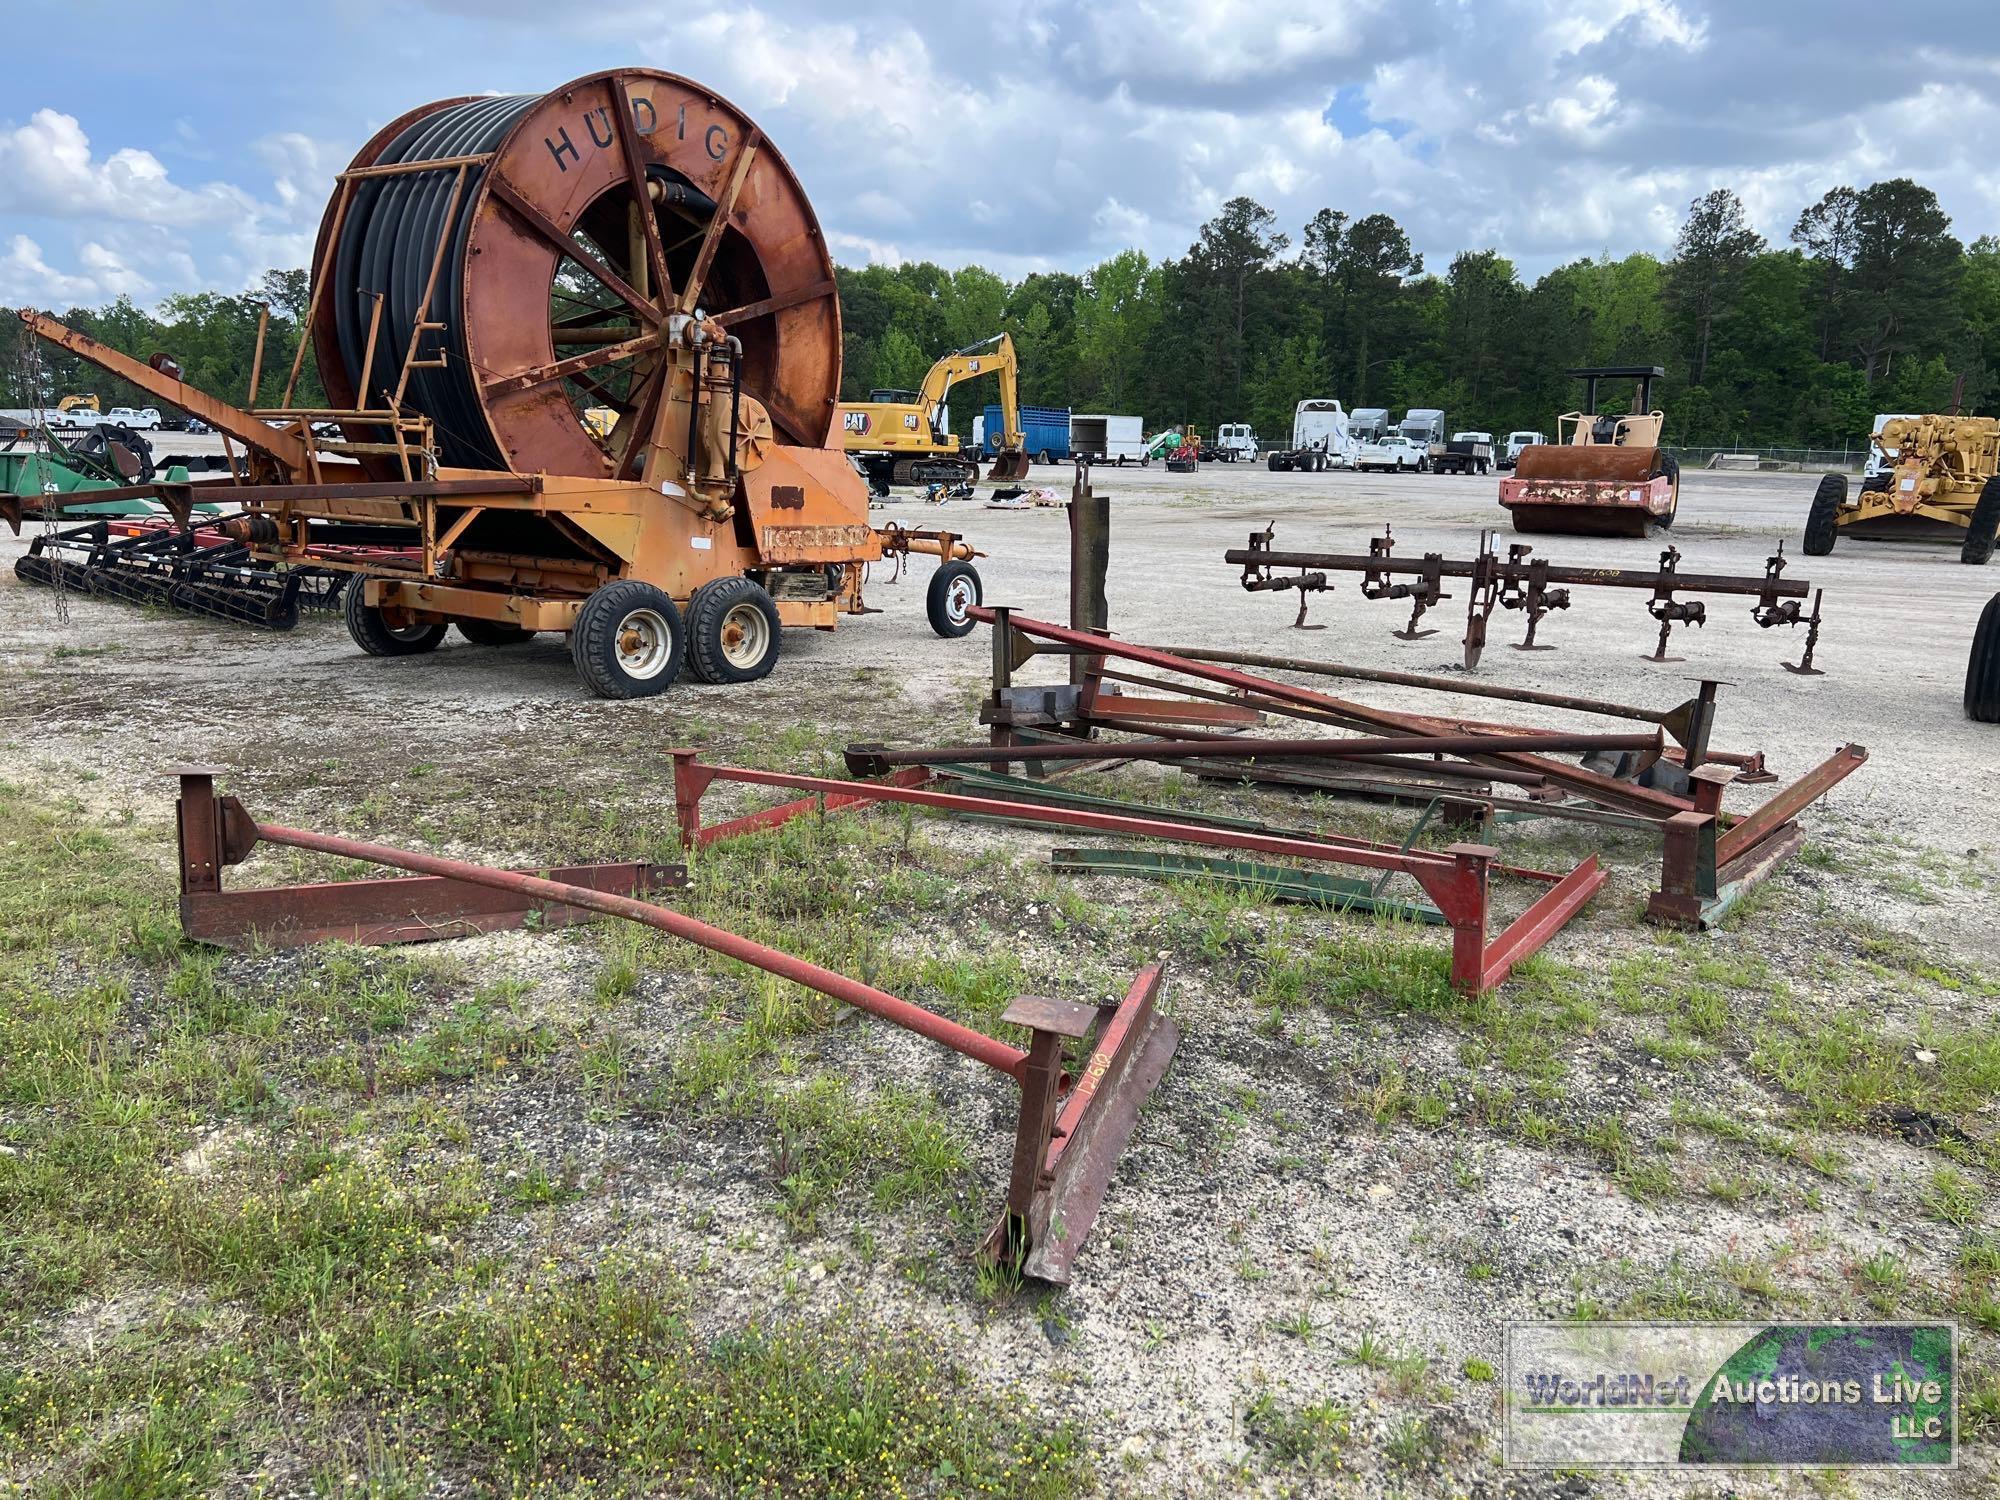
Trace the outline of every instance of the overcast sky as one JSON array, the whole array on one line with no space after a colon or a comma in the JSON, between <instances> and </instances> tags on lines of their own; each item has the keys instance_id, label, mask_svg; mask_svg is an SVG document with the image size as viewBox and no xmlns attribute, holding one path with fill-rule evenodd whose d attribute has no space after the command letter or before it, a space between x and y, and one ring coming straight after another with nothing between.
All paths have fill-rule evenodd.
<instances>
[{"instance_id":1,"label":"overcast sky","mask_svg":"<svg viewBox=\"0 0 2000 1500\"><path fill-rule=\"evenodd\" d=\"M216 0L203 4L14 0L7 6L8 86L0 112L0 302L56 305L248 285L267 267L303 265L334 174L378 125L425 100L482 91L538 92L607 66L646 65L684 73L728 96L760 124L797 169L841 260L981 262L1015 278L1037 268L1079 271L1126 246L1177 256L1222 201L1243 192L1273 207L1291 237L1318 207L1396 215L1437 271L1461 248L1498 248L1530 276L1575 257L1668 249L1688 199L1716 184L1737 188L1761 231L1782 242L1799 210L1831 186L1907 174L1936 189L1966 241L2000 226L2000 29L1991 0L1589 0L1118 0L916 4L583 0L428 0L392 7L356 0Z\"/></svg>"}]
</instances>

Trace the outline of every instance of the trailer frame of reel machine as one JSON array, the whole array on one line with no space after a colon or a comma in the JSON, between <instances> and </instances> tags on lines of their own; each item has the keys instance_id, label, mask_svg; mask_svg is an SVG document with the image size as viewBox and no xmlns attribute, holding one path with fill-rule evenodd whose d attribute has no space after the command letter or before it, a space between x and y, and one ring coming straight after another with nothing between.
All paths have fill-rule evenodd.
<instances>
[{"instance_id":1,"label":"trailer frame of reel machine","mask_svg":"<svg viewBox=\"0 0 2000 1500\"><path fill-rule=\"evenodd\" d=\"M264 350L261 330L246 408L185 385L171 359L135 360L31 310L20 314L32 331L208 422L230 443L231 482L200 489L246 512L227 526L263 562L354 572L345 606L350 633L373 656L434 650L452 625L475 644L503 646L540 631L566 631L580 676L602 697L639 697L665 690L685 664L708 682L753 681L774 666L784 625L831 629L841 614L860 614L866 564L920 553L938 558L927 611L939 635L965 635L982 592L973 548L953 531L871 526L866 483L836 442L842 331L831 260L812 209L790 168L747 116L699 85L667 73L630 69L588 76L542 97L440 100L385 125L342 174L321 223L307 324L329 406L294 406L307 340L302 339L277 407L256 407ZM585 404L611 408L616 420L601 438L581 420ZM184 517L193 487L154 486L155 497Z\"/></svg>"}]
</instances>

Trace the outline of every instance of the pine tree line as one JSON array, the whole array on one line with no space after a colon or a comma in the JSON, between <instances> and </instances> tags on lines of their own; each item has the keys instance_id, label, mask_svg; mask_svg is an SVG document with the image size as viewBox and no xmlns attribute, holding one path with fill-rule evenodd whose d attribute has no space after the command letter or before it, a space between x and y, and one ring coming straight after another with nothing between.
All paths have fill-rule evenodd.
<instances>
[{"instance_id":1,"label":"pine tree line","mask_svg":"<svg viewBox=\"0 0 2000 1500\"><path fill-rule=\"evenodd\" d=\"M1673 445L1841 446L1860 441L1877 411L1991 410L2000 362L2000 237L1961 244L1931 190L1902 178L1829 192L1799 215L1785 245L1772 245L1750 227L1737 194L1717 188L1690 203L1672 257L1576 260L1525 284L1510 261L1492 249L1460 251L1441 275L1429 269L1392 216L1319 210L1293 240L1268 209L1243 196L1227 202L1181 258L1156 262L1131 249L1080 274L1036 273L1014 284L977 265L949 271L927 262L839 270L846 343L843 398L858 401L876 387L914 388L937 355L1008 330L1020 348L1025 402L1144 416L1149 427L1249 420L1268 441L1286 436L1299 398L1334 395L1350 408L1441 406L1453 428L1546 429L1578 396L1563 370L1581 364L1660 363L1669 373L1660 393ZM235 402L246 398L259 300L272 306L263 398L275 402L307 309L307 274L273 270L255 296L202 293L168 297L151 313L122 297L102 309L69 308L62 319L128 354L172 350L195 385ZM43 348L54 394L96 390L107 407L149 400L58 350ZM0 321L0 406L28 406L33 397L14 388L19 323ZM953 404L954 425L965 434L991 383L968 387ZM295 400L322 402L311 358Z\"/></svg>"},{"instance_id":2,"label":"pine tree line","mask_svg":"<svg viewBox=\"0 0 2000 1500\"><path fill-rule=\"evenodd\" d=\"M1524 284L1512 262L1492 249L1460 251L1441 275L1429 269L1393 217L1318 211L1295 242L1266 207L1242 196L1226 204L1182 257L1156 263L1129 249L1082 274L1039 273L1013 284L978 266L950 272L928 262L840 271L847 346L844 398L862 400L873 387L914 387L937 354L1007 329L1021 352L1025 402L1144 415L1150 426L1250 420L1267 440L1287 435L1297 400L1332 395L1349 407L1443 407L1453 428L1546 429L1580 394L1562 371L1584 364L1662 364L1669 374L1660 392L1674 445L1840 446L1863 439L1875 412L1948 410L1956 391L1966 412L1987 411L2000 361L2000 239L1987 235L1964 247L1931 191L1905 178L1859 188L1837 187L1801 214L1783 246L1751 230L1738 195L1720 188L1691 202L1671 258L1580 259ZM960 432L993 392L974 385L952 404Z\"/></svg>"}]
</instances>

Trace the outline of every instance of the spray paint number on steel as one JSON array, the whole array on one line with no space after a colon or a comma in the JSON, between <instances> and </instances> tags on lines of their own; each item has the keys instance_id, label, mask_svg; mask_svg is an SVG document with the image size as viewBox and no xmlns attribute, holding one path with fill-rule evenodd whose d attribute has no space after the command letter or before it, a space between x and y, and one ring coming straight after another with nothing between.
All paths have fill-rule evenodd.
<instances>
[{"instance_id":1,"label":"spray paint number on steel","mask_svg":"<svg viewBox=\"0 0 2000 1500\"><path fill-rule=\"evenodd\" d=\"M591 143L599 149L608 149L615 141L609 106L599 106L584 111L580 119ZM558 127L553 136L544 136L544 143L560 171L567 172L572 162L580 161L580 152L567 126ZM659 127L658 112L650 99L635 95L630 102L634 132L641 137L653 134ZM720 162L726 154L729 141L728 131L721 124L710 124L701 138L710 159ZM688 130L687 105L678 106L675 122L676 139L686 140Z\"/></svg>"}]
</instances>

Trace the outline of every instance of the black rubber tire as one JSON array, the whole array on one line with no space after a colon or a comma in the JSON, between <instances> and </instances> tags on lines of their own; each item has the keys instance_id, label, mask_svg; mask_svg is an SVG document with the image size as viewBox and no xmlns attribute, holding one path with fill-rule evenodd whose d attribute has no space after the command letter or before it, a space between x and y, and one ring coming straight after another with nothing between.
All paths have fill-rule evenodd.
<instances>
[{"instance_id":1,"label":"black rubber tire","mask_svg":"<svg viewBox=\"0 0 2000 1500\"><path fill-rule=\"evenodd\" d=\"M1996 594L1984 607L1975 630L1964 689L1964 709L1969 718L1982 723L2000 723L2000 594Z\"/></svg>"},{"instance_id":2,"label":"black rubber tire","mask_svg":"<svg viewBox=\"0 0 2000 1500\"><path fill-rule=\"evenodd\" d=\"M442 622L398 629L387 624L380 610L365 603L365 589L359 586L347 588L343 604L343 616L351 637L366 654L379 657L397 657L423 654L436 649L446 635L448 627Z\"/></svg>"},{"instance_id":3,"label":"black rubber tire","mask_svg":"<svg viewBox=\"0 0 2000 1500\"><path fill-rule=\"evenodd\" d=\"M1271 472L1281 472L1282 469L1277 456L1274 454L1267 458L1267 469Z\"/></svg>"},{"instance_id":4,"label":"black rubber tire","mask_svg":"<svg viewBox=\"0 0 2000 1500\"><path fill-rule=\"evenodd\" d=\"M1970 528L1962 545L1960 562L1971 565L1984 565L1991 557L1995 548L1996 532L2000 532L2000 474L1987 479L1971 515Z\"/></svg>"},{"instance_id":5,"label":"black rubber tire","mask_svg":"<svg viewBox=\"0 0 2000 1500\"><path fill-rule=\"evenodd\" d=\"M977 571L969 562L953 561L942 565L933 574L927 592L927 613L930 625L938 636L950 639L960 638L970 633L977 623L966 611L966 606L983 602L983 586Z\"/></svg>"},{"instance_id":6,"label":"black rubber tire","mask_svg":"<svg viewBox=\"0 0 2000 1500\"><path fill-rule=\"evenodd\" d=\"M461 638L474 645L492 647L500 647L519 644L531 639L535 633L525 628L500 622L477 619L464 619L453 622Z\"/></svg>"},{"instance_id":7,"label":"black rubber tire","mask_svg":"<svg viewBox=\"0 0 2000 1500\"><path fill-rule=\"evenodd\" d=\"M746 576L713 579L696 590L687 609L687 666L700 681L713 684L733 684L759 680L769 675L780 656L782 629L775 603L763 587ZM738 643L750 646L748 657L739 649L734 660L728 632L735 629Z\"/></svg>"},{"instance_id":8,"label":"black rubber tire","mask_svg":"<svg viewBox=\"0 0 2000 1500\"><path fill-rule=\"evenodd\" d=\"M1679 495L1680 473L1678 461L1672 454L1662 453L1658 461L1657 474L1668 478L1670 482L1670 503L1667 513L1654 523L1663 529L1672 527L1677 516Z\"/></svg>"},{"instance_id":9,"label":"black rubber tire","mask_svg":"<svg viewBox=\"0 0 2000 1500\"><path fill-rule=\"evenodd\" d=\"M1815 491L1805 526L1802 546L1805 556L1828 556L1834 548L1838 534L1837 517L1847 498L1847 480L1844 474L1830 473L1822 476Z\"/></svg>"},{"instance_id":10,"label":"black rubber tire","mask_svg":"<svg viewBox=\"0 0 2000 1500\"><path fill-rule=\"evenodd\" d=\"M678 606L664 591L638 580L624 579L601 586L584 601L571 634L571 654L578 673L595 696L613 699L630 699L658 695L679 676L685 658L687 635ZM635 671L624 659L620 632L632 616L649 612L664 626L668 637L664 659L642 671Z\"/></svg>"}]
</instances>

